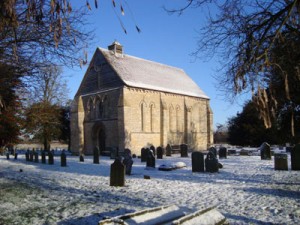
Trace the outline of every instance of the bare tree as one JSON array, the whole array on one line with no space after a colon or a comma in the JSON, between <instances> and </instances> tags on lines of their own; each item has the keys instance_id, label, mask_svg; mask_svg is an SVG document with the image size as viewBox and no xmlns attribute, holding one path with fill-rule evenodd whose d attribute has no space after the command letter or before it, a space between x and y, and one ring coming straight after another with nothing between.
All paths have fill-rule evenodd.
<instances>
[{"instance_id":1,"label":"bare tree","mask_svg":"<svg viewBox=\"0 0 300 225\"><path fill-rule=\"evenodd\" d=\"M291 94L288 88L291 84L287 78L287 74L293 74L298 82L300 81L300 60L298 56L293 63L294 67L287 70L279 63L282 57L290 58L289 51L282 51L280 57L273 54L276 49L276 43L286 44L291 41L291 37L297 43L300 36L300 0L266 0L262 1L258 0L228 0L224 1L218 0L188 0L187 5L182 7L181 9L169 10L169 12L181 14L189 8L207 6L214 6L213 10L209 13L207 22L200 30L196 49L193 55L200 58L207 57L219 56L221 66L216 77L220 85L220 89L225 95L225 97L233 100L235 96L244 92L252 92L254 99L259 107L261 116L267 128L271 126L271 117L275 115L277 99L272 90L272 86L268 78L271 72L276 68L278 73L282 76L285 84L285 98L289 101Z\"/></svg>"}]
</instances>

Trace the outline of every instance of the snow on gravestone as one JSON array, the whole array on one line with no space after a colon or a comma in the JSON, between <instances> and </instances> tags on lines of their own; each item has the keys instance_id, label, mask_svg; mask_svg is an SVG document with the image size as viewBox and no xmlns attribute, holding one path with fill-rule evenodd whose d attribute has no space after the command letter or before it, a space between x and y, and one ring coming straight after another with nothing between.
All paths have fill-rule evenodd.
<instances>
[{"instance_id":1,"label":"snow on gravestone","mask_svg":"<svg viewBox=\"0 0 300 225\"><path fill-rule=\"evenodd\" d=\"M149 150L148 153L146 161L146 167L150 167L155 168L155 159L154 154L152 150Z\"/></svg>"},{"instance_id":2,"label":"snow on gravestone","mask_svg":"<svg viewBox=\"0 0 300 225\"><path fill-rule=\"evenodd\" d=\"M207 172L218 172L219 168L219 164L218 161L215 156L213 152L211 150L207 155L205 161L205 167Z\"/></svg>"}]
</instances>

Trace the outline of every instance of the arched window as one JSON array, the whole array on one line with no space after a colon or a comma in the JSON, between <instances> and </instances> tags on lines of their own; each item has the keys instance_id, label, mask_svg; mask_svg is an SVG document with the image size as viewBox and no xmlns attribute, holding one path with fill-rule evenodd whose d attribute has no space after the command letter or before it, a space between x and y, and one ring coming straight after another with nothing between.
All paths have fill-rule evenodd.
<instances>
[{"instance_id":1,"label":"arched window","mask_svg":"<svg viewBox=\"0 0 300 225\"><path fill-rule=\"evenodd\" d=\"M89 119L93 119L93 103L92 99L90 99L88 100L87 109L87 114L89 118Z\"/></svg>"},{"instance_id":2,"label":"arched window","mask_svg":"<svg viewBox=\"0 0 300 225\"><path fill-rule=\"evenodd\" d=\"M153 132L154 128L153 130L154 122L154 107L155 109L154 103L151 103L150 106L150 131Z\"/></svg>"},{"instance_id":3,"label":"arched window","mask_svg":"<svg viewBox=\"0 0 300 225\"><path fill-rule=\"evenodd\" d=\"M145 102L141 102L140 105L141 112L140 110L141 116L141 130L144 131L145 131L146 127L146 113L145 115L146 111L146 104Z\"/></svg>"}]
</instances>

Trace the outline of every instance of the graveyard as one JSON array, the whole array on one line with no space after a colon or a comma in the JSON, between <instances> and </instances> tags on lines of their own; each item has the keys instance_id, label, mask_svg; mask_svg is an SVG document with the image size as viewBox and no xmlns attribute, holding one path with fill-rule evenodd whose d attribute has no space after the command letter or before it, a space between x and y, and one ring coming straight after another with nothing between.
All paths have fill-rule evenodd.
<instances>
[{"instance_id":1,"label":"graveyard","mask_svg":"<svg viewBox=\"0 0 300 225\"><path fill-rule=\"evenodd\" d=\"M125 171L120 173L112 172L112 164L121 166L121 161L117 162L107 156L100 156L97 161L94 156L73 156L67 153L57 152L46 157L41 155L36 159L36 153L23 151L19 153L16 160L12 155L9 159L4 155L0 157L0 224L97 224L102 220L150 208L174 205L183 209L185 213L190 214L198 210L214 207L224 216L229 224L300 224L300 181L299 170L291 170L291 153L284 154L285 158L280 155L270 157L266 152L262 155L225 154L220 147L217 159L208 153L199 162L199 154L190 153L162 155L159 151L151 155L151 160L145 159L145 150L141 151L142 158L132 158L125 155L123 162L127 165L132 165L131 171ZM124 175L124 183L112 182L111 173L118 179ZM288 164L280 168L282 161ZM93 153L98 156L97 148ZM198 165L205 163L205 168ZM217 161L221 166L215 167Z\"/></svg>"}]
</instances>

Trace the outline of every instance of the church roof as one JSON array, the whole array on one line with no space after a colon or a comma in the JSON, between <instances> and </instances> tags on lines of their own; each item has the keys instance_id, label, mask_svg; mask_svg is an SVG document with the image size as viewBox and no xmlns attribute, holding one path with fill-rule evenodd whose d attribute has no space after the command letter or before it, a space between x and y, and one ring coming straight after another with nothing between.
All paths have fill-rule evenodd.
<instances>
[{"instance_id":1,"label":"church roof","mask_svg":"<svg viewBox=\"0 0 300 225\"><path fill-rule=\"evenodd\" d=\"M102 53L108 62L123 81L128 86L173 93L197 97L209 99L209 98L199 87L182 69L147 60L124 54L119 54L102 48L98 48Z\"/></svg>"}]
</instances>

